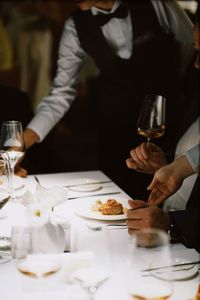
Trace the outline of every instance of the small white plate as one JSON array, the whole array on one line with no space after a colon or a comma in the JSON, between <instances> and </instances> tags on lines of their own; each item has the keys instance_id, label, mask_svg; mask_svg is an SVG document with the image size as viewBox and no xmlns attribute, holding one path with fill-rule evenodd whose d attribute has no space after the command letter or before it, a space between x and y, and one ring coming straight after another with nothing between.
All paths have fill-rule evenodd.
<instances>
[{"instance_id":1,"label":"small white plate","mask_svg":"<svg viewBox=\"0 0 200 300\"><path fill-rule=\"evenodd\" d=\"M164 280L169 280L169 278L174 281L185 280L190 279L194 277L198 274L198 268L199 268L198 264L188 264L191 262L188 260L183 259L179 258L177 258L171 263L174 265L179 265L177 266L172 266L170 271L162 270L151 271L151 274L154 275L154 276Z\"/></svg>"},{"instance_id":2,"label":"small white plate","mask_svg":"<svg viewBox=\"0 0 200 300\"><path fill-rule=\"evenodd\" d=\"M102 188L101 184L97 180L89 178L79 178L72 180L68 181L67 185L69 189L74 191L81 192L91 192L99 190Z\"/></svg>"},{"instance_id":3,"label":"small white plate","mask_svg":"<svg viewBox=\"0 0 200 300\"><path fill-rule=\"evenodd\" d=\"M13 181L14 189L16 190L20 189L24 187L24 179L21 178L21 177L14 175ZM8 185L7 178L6 176L0 176L0 191L2 190L6 190L8 189Z\"/></svg>"}]
</instances>

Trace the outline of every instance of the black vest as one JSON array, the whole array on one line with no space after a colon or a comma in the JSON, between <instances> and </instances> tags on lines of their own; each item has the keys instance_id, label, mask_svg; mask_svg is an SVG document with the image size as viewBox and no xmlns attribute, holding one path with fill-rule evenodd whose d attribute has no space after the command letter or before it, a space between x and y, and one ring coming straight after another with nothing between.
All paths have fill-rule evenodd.
<instances>
[{"instance_id":1,"label":"black vest","mask_svg":"<svg viewBox=\"0 0 200 300\"><path fill-rule=\"evenodd\" d=\"M143 101L145 95L151 93L161 94L167 97L167 114L166 118L167 126L166 132L164 139L173 141L174 128L177 124L181 112L179 106L180 102L179 91L180 86L178 76L178 64L179 66L177 43L175 42L172 34L163 30L160 26L152 5L150 1L130 0L126 2L129 8L131 16L133 32L133 43L132 54L129 59L123 59L115 55L107 43L90 10L86 11L77 10L73 16L79 39L82 47L94 60L100 71L100 77L98 81L98 88L92 100L97 114L97 118L104 128L113 128L136 133L136 125ZM181 108L185 108L184 101L186 100L181 99Z\"/></svg>"}]
</instances>

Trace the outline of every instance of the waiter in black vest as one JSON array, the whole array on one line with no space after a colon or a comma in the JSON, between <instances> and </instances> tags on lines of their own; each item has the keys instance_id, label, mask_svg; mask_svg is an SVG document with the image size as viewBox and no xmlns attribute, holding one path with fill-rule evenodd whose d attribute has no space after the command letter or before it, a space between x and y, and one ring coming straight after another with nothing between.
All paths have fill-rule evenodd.
<instances>
[{"instance_id":1,"label":"waiter in black vest","mask_svg":"<svg viewBox=\"0 0 200 300\"><path fill-rule=\"evenodd\" d=\"M25 130L25 141L27 148L37 142L41 142L55 124L59 121L69 108L75 97L80 70L87 55L91 56L99 69L100 73L93 95L93 107L96 113L96 119L98 126L98 134L99 168L103 171L129 194L135 197L142 197L150 178L141 175L132 170L127 169L125 161L130 149L141 143L141 139L136 132L136 125L142 104L145 95L150 93L163 94L167 99L167 114L166 119L167 127L165 136L160 139L160 144L165 151L169 150L169 140L171 145L176 142L176 123L187 108L186 100L181 97L181 78L193 54L192 43L192 25L184 12L174 0L161 1L157 0L152 1L130 0L72 0L77 4L78 8L72 16L66 22L60 44L58 62L57 74L53 82L50 94L39 105L35 116Z\"/></svg>"}]
</instances>

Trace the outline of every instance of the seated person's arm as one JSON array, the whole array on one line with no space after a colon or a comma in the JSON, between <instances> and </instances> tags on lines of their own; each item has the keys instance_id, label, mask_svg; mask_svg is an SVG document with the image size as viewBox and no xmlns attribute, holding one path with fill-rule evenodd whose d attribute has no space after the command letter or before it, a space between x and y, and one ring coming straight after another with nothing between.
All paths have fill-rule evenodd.
<instances>
[{"instance_id":1,"label":"seated person's arm","mask_svg":"<svg viewBox=\"0 0 200 300\"><path fill-rule=\"evenodd\" d=\"M176 192L181 186L185 178L195 173L198 169L199 159L198 160L199 154L199 144L188 151L183 155L174 160L172 163L165 166L159 169L155 174L153 180L147 189L152 191L147 202L151 205L159 205L164 202L167 198ZM191 152L193 156L190 160ZM194 155L195 148L196 151Z\"/></svg>"},{"instance_id":2,"label":"seated person's arm","mask_svg":"<svg viewBox=\"0 0 200 300\"><path fill-rule=\"evenodd\" d=\"M128 230L129 234L133 234L141 229L150 228L158 228L170 233L171 242L179 242L183 243L186 247L195 248L199 253L200 249L200 242L199 229L198 231L200 221L199 216L199 209L195 207L187 209L188 210L175 211L167 213L160 208L156 206L149 206L146 202L139 200L129 200L129 204L131 208L127 212L127 220Z\"/></svg>"}]
</instances>

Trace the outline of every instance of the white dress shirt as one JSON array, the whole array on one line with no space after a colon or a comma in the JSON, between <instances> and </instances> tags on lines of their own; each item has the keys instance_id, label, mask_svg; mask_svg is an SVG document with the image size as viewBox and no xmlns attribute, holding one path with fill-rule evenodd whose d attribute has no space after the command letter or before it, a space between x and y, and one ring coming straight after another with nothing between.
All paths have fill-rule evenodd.
<instances>
[{"instance_id":1,"label":"white dress shirt","mask_svg":"<svg viewBox=\"0 0 200 300\"><path fill-rule=\"evenodd\" d=\"M182 155L186 155L187 158L193 169L196 173L188 177L184 180L182 185L177 192L168 198L164 203L163 208L168 211L169 210L183 210L186 208L187 202L192 191L195 182L197 177L197 173L199 171L200 147L199 149L200 141L200 118L198 117L195 122L193 122L186 132L183 135L177 144L175 156L177 158Z\"/></svg>"},{"instance_id":2,"label":"white dress shirt","mask_svg":"<svg viewBox=\"0 0 200 300\"><path fill-rule=\"evenodd\" d=\"M35 116L27 126L36 132L42 141L49 132L63 116L67 112L76 96L76 89L79 79L80 71L86 59L87 55L80 44L73 19L71 17L66 21L60 43L57 65L57 74L53 82L49 95L44 98L37 108ZM184 41L184 56L187 64L191 57L191 50L186 49L185 46L192 42L192 25L189 19L184 12L175 1L169 0L164 1L152 0L153 5L159 21L161 25L166 32L173 31L177 40ZM134 27L132 32L130 13L125 19L112 18L108 23L101 27L102 33L115 54L122 58L129 58L132 53L132 41L134 33ZM116 0L110 12L109 13L115 11L120 4L122 0ZM100 9L94 7L90 10L93 14L97 14ZM100 11L107 14L108 12L101 10Z\"/></svg>"}]
</instances>

